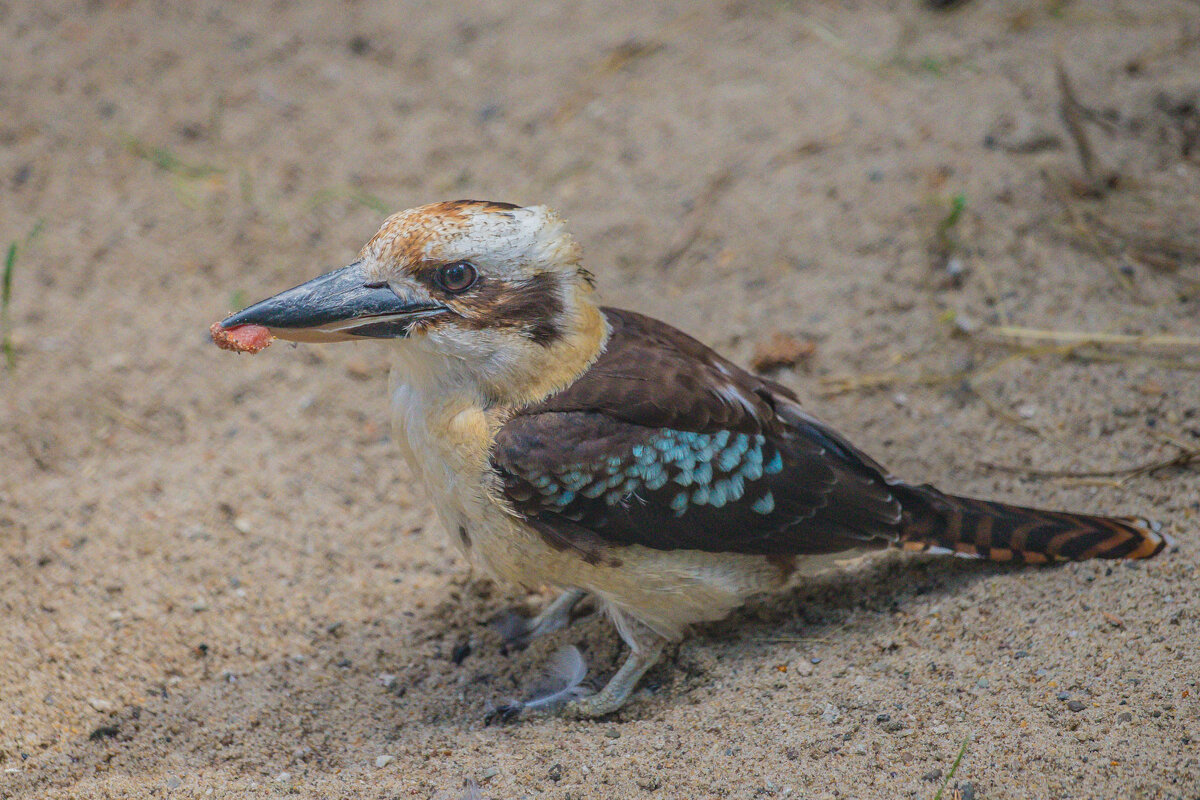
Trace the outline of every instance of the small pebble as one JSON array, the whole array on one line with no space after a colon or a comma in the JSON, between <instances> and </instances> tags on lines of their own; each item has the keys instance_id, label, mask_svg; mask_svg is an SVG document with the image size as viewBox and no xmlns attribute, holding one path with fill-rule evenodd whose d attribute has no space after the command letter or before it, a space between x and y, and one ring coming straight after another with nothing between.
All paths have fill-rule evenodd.
<instances>
[{"instance_id":1,"label":"small pebble","mask_svg":"<svg viewBox=\"0 0 1200 800\"><path fill-rule=\"evenodd\" d=\"M975 333L980 327L980 323L974 318L964 314L960 313L955 316L954 322L954 326L957 331L963 334L969 335Z\"/></svg>"},{"instance_id":2,"label":"small pebble","mask_svg":"<svg viewBox=\"0 0 1200 800\"><path fill-rule=\"evenodd\" d=\"M498 104L494 103L489 103L482 106L478 110L477 115L480 122L486 122L501 115L502 111L502 107Z\"/></svg>"},{"instance_id":3,"label":"small pebble","mask_svg":"<svg viewBox=\"0 0 1200 800\"><path fill-rule=\"evenodd\" d=\"M87 702L95 711L106 712L113 710L114 706L112 702L101 698L89 698Z\"/></svg>"},{"instance_id":4,"label":"small pebble","mask_svg":"<svg viewBox=\"0 0 1200 800\"><path fill-rule=\"evenodd\" d=\"M979 678L976 683L979 688L989 688L991 682L986 678Z\"/></svg>"},{"instance_id":5,"label":"small pebble","mask_svg":"<svg viewBox=\"0 0 1200 800\"><path fill-rule=\"evenodd\" d=\"M614 739L620 738L621 734L620 731L614 728L610 728L605 730L604 734L607 738Z\"/></svg>"},{"instance_id":6,"label":"small pebble","mask_svg":"<svg viewBox=\"0 0 1200 800\"><path fill-rule=\"evenodd\" d=\"M1070 699L1070 693L1066 691L1062 691L1057 694L1057 699L1061 701L1065 701Z\"/></svg>"},{"instance_id":7,"label":"small pebble","mask_svg":"<svg viewBox=\"0 0 1200 800\"><path fill-rule=\"evenodd\" d=\"M167 788L172 789L176 789L182 785L182 781L178 777L172 776L167 779L166 784Z\"/></svg>"},{"instance_id":8,"label":"small pebble","mask_svg":"<svg viewBox=\"0 0 1200 800\"><path fill-rule=\"evenodd\" d=\"M396 759L392 756L388 755L381 755L375 759L374 763L377 768L383 768L387 766Z\"/></svg>"},{"instance_id":9,"label":"small pebble","mask_svg":"<svg viewBox=\"0 0 1200 800\"><path fill-rule=\"evenodd\" d=\"M290 780L291 776L289 772L283 771L276 776L274 780L281 783Z\"/></svg>"},{"instance_id":10,"label":"small pebble","mask_svg":"<svg viewBox=\"0 0 1200 800\"><path fill-rule=\"evenodd\" d=\"M922 776L922 780L929 782L933 782L939 779L942 775L942 771L939 769L935 769L926 773Z\"/></svg>"},{"instance_id":11,"label":"small pebble","mask_svg":"<svg viewBox=\"0 0 1200 800\"><path fill-rule=\"evenodd\" d=\"M120 731L119 727L111 725L101 725L93 730L88 737L89 741L100 741L106 738L113 738L119 735Z\"/></svg>"},{"instance_id":12,"label":"small pebble","mask_svg":"<svg viewBox=\"0 0 1200 800\"><path fill-rule=\"evenodd\" d=\"M487 781L497 776L500 772L498 767L493 766L485 769L480 773L480 781Z\"/></svg>"},{"instance_id":13,"label":"small pebble","mask_svg":"<svg viewBox=\"0 0 1200 800\"><path fill-rule=\"evenodd\" d=\"M1082 701L1074 700L1067 703L1067 707L1070 711L1074 712L1078 712L1083 711L1086 707Z\"/></svg>"}]
</instances>

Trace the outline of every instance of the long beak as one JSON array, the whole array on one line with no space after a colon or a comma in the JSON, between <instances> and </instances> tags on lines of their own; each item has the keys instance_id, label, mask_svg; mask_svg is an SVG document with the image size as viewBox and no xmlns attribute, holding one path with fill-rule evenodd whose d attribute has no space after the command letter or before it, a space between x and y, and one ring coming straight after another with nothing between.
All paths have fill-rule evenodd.
<instances>
[{"instance_id":1,"label":"long beak","mask_svg":"<svg viewBox=\"0 0 1200 800\"><path fill-rule=\"evenodd\" d=\"M446 312L447 308L399 288L369 282L361 264L357 263L332 271L253 305L223 320L220 325L226 329L248 324L264 326L279 338L303 342L332 342L352 340L356 338L393 338L407 336L416 320Z\"/></svg>"}]
</instances>

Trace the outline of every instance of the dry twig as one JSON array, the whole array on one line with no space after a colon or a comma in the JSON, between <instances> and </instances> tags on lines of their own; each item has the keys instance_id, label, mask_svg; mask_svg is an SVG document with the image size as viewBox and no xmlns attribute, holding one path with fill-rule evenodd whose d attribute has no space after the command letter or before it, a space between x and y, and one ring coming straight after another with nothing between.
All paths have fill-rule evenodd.
<instances>
[{"instance_id":1,"label":"dry twig","mask_svg":"<svg viewBox=\"0 0 1200 800\"><path fill-rule=\"evenodd\" d=\"M727 167L711 177L685 217L684 224L663 257L659 260L659 269L665 271L670 268L689 250L701 233L712 208L734 181L734 167Z\"/></svg>"},{"instance_id":2,"label":"dry twig","mask_svg":"<svg viewBox=\"0 0 1200 800\"><path fill-rule=\"evenodd\" d=\"M1093 470L1044 470L1035 468L1001 464L985 461L978 462L980 466L996 471L1056 479L1119 478L1118 485L1136 477L1152 474L1161 470L1171 468L1187 468L1194 465L1200 465L1200 448L1188 447L1172 442L1175 447L1179 448L1180 452L1169 458L1163 458L1127 467Z\"/></svg>"},{"instance_id":3,"label":"dry twig","mask_svg":"<svg viewBox=\"0 0 1200 800\"><path fill-rule=\"evenodd\" d=\"M1193 349L1200 353L1200 337L1194 337L1165 334L1133 335L1096 332L1044 329L1014 326L997 326L983 331L1000 337L1055 342L1065 345L1080 346L1092 344L1106 344L1130 346L1139 349L1155 347Z\"/></svg>"},{"instance_id":4,"label":"dry twig","mask_svg":"<svg viewBox=\"0 0 1200 800\"><path fill-rule=\"evenodd\" d=\"M1098 165L1098 161L1084 126L1084 120L1091 115L1077 98L1069 77L1061 61L1056 63L1056 73L1060 96L1059 112L1065 126L1076 146L1084 175L1086 193L1101 196L1106 189L1115 185L1117 177L1114 173L1101 174Z\"/></svg>"}]
</instances>

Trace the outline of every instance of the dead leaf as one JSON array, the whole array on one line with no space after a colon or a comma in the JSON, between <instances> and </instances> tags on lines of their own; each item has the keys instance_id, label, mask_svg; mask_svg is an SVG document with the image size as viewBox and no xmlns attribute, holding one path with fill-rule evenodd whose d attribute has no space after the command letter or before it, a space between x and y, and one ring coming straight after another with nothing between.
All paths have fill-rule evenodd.
<instances>
[{"instance_id":1,"label":"dead leaf","mask_svg":"<svg viewBox=\"0 0 1200 800\"><path fill-rule=\"evenodd\" d=\"M759 373L794 366L811 358L816 352L816 342L808 339L799 339L781 332L775 332L770 339L757 345L750 361L752 368Z\"/></svg>"}]
</instances>

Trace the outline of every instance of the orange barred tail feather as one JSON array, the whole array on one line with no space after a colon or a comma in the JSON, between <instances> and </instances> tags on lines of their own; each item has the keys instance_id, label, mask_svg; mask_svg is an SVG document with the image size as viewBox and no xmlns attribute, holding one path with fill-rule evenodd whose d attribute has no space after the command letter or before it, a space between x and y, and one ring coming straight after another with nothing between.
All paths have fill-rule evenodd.
<instances>
[{"instance_id":1,"label":"orange barred tail feather","mask_svg":"<svg viewBox=\"0 0 1200 800\"><path fill-rule=\"evenodd\" d=\"M1109 517L1041 510L944 494L931 486L898 486L903 508L899 545L908 550L952 553L965 556L1032 564L1097 558L1110 559L1141 559L1155 556L1172 542L1158 523L1139 517Z\"/></svg>"}]
</instances>

